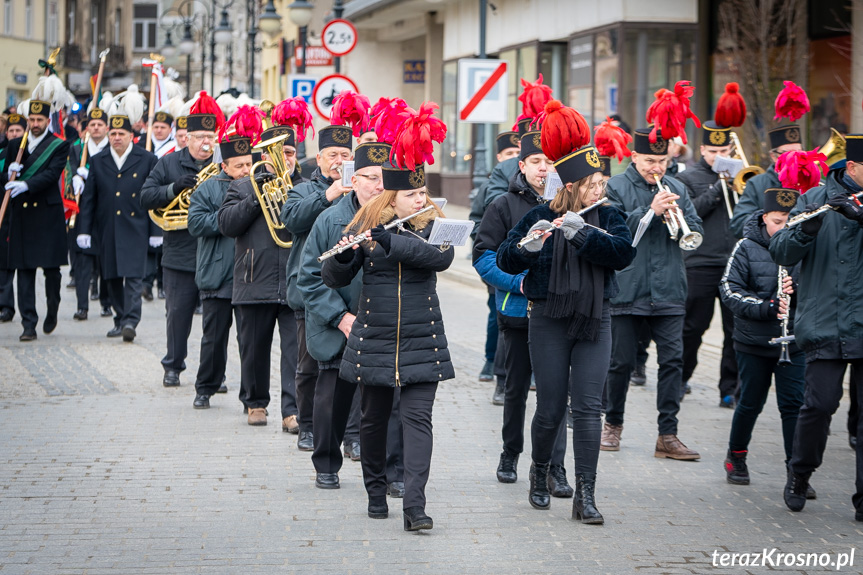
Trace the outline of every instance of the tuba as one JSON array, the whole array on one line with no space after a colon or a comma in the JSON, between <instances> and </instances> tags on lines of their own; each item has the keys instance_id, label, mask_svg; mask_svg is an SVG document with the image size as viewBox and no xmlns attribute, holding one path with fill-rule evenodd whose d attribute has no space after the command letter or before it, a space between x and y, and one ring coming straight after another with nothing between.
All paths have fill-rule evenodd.
<instances>
[{"instance_id":1,"label":"tuba","mask_svg":"<svg viewBox=\"0 0 863 575\"><path fill-rule=\"evenodd\" d=\"M285 241L278 237L277 231L286 228L280 219L281 210L288 197L288 193L293 187L288 168L284 159L283 142L289 136L284 134L259 143L254 149L266 152L271 160L260 160L252 166L250 174L250 181L263 212L264 218L272 238L277 245L282 248L292 248L292 241ZM269 166L272 170L274 177L260 184L255 177L255 173L260 166ZM273 106L272 102L264 101L260 107L268 115ZM265 119L265 129L268 127Z\"/></svg>"},{"instance_id":2,"label":"tuba","mask_svg":"<svg viewBox=\"0 0 863 575\"><path fill-rule=\"evenodd\" d=\"M827 141L818 151L827 157L827 164L829 168L838 162L846 159L846 140L837 130L831 127L831 135Z\"/></svg>"},{"instance_id":3,"label":"tuba","mask_svg":"<svg viewBox=\"0 0 863 575\"><path fill-rule=\"evenodd\" d=\"M737 202L737 197L743 194L746 184L751 177L764 173L766 171L759 166L751 166L746 157L742 145L736 133L733 131L729 134L732 141L732 150L730 157L741 160L744 166L733 179L732 186L735 192L735 205Z\"/></svg>"},{"instance_id":4,"label":"tuba","mask_svg":"<svg viewBox=\"0 0 863 575\"><path fill-rule=\"evenodd\" d=\"M188 229L188 210L192 193L205 181L214 176L218 175L221 169L219 164L211 163L199 172L196 177L196 182L194 186L183 190L165 207L149 211L150 217L156 225L165 231L174 231Z\"/></svg>"}]
</instances>

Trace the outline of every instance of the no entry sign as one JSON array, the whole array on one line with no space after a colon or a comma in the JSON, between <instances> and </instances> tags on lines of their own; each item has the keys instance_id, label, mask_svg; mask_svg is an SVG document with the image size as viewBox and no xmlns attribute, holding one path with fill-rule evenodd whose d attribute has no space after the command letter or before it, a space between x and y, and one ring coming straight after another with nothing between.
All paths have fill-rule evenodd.
<instances>
[{"instance_id":1,"label":"no entry sign","mask_svg":"<svg viewBox=\"0 0 863 575\"><path fill-rule=\"evenodd\" d=\"M458 94L457 103L459 112L458 121L470 123L501 123L507 121L507 64L504 60L484 59L460 59L458 63Z\"/></svg>"}]
</instances>

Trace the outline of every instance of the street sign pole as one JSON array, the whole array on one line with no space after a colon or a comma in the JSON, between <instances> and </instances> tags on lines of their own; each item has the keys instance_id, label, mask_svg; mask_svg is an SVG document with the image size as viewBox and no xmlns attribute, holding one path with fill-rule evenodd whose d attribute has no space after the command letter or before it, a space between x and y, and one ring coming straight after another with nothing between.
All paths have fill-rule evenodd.
<instances>
[{"instance_id":1,"label":"street sign pole","mask_svg":"<svg viewBox=\"0 0 863 575\"><path fill-rule=\"evenodd\" d=\"M482 123L475 126L475 142L473 158L473 169L472 182L474 187L477 188L483 184L488 175L488 169L486 161L486 156L487 150L485 142L485 136L486 124ZM487 58L486 51L486 26L487 0L479 0L479 59L483 59Z\"/></svg>"}]
</instances>

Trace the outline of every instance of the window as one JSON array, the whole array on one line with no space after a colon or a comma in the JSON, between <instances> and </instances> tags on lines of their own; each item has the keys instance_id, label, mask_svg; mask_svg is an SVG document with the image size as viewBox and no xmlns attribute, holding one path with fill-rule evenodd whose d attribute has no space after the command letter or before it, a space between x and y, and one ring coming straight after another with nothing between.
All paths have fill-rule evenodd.
<instances>
[{"instance_id":1,"label":"window","mask_svg":"<svg viewBox=\"0 0 863 575\"><path fill-rule=\"evenodd\" d=\"M32 38L33 34L33 28L32 5L32 0L25 0L25 36L28 38Z\"/></svg>"},{"instance_id":2,"label":"window","mask_svg":"<svg viewBox=\"0 0 863 575\"><path fill-rule=\"evenodd\" d=\"M56 0L50 0L47 4L46 38L46 43L49 48L57 46L59 42L58 37L58 9Z\"/></svg>"},{"instance_id":3,"label":"window","mask_svg":"<svg viewBox=\"0 0 863 575\"><path fill-rule=\"evenodd\" d=\"M156 49L157 35L158 4L134 4L133 23L134 47L135 51L145 51Z\"/></svg>"},{"instance_id":4,"label":"window","mask_svg":"<svg viewBox=\"0 0 863 575\"><path fill-rule=\"evenodd\" d=\"M12 35L13 25L13 15L12 0L4 0L4 35Z\"/></svg>"}]
</instances>

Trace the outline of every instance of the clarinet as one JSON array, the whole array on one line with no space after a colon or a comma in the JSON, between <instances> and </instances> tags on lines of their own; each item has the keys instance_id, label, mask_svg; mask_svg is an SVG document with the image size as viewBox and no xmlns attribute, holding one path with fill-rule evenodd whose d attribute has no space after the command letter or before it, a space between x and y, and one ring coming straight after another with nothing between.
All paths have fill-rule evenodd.
<instances>
[{"instance_id":1,"label":"clarinet","mask_svg":"<svg viewBox=\"0 0 863 575\"><path fill-rule=\"evenodd\" d=\"M778 297L780 301L784 301L786 305L786 312L784 317L781 322L782 332L782 336L775 343L781 343L781 355L778 364L787 364L791 363L788 347L790 339L788 335L788 326L790 314L790 295L783 292L784 281L788 276L788 272L786 268L780 265L778 268Z\"/></svg>"}]
</instances>

